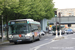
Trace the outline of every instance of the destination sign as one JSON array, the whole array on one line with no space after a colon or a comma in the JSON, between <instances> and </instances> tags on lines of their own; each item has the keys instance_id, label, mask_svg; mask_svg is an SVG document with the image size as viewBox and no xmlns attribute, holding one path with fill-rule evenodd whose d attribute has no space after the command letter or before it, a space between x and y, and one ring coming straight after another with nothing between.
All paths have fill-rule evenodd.
<instances>
[{"instance_id":1,"label":"destination sign","mask_svg":"<svg viewBox=\"0 0 75 50\"><path fill-rule=\"evenodd\" d=\"M27 23L27 21L13 21L9 23L12 24L18 24L23 23Z\"/></svg>"}]
</instances>

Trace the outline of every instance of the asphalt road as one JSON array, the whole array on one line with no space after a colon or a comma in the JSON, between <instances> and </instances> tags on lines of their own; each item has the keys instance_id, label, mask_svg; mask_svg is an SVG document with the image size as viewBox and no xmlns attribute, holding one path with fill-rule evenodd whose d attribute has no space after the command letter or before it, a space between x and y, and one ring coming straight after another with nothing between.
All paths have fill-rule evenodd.
<instances>
[{"instance_id":1,"label":"asphalt road","mask_svg":"<svg viewBox=\"0 0 75 50\"><path fill-rule=\"evenodd\" d=\"M26 42L18 44L14 45L16 44L12 44L8 43L10 44L5 44L0 46L0 50L34 50L34 47L41 45L45 43L51 42L52 40L55 36L53 36L50 34L46 34L44 37L43 35L40 41L36 41L32 43L30 42Z\"/></svg>"},{"instance_id":2,"label":"asphalt road","mask_svg":"<svg viewBox=\"0 0 75 50\"><path fill-rule=\"evenodd\" d=\"M70 34L66 35L68 34L62 35L66 38L59 40L52 40L56 37L50 34L46 34L44 37L43 35L40 41L36 41L32 43L31 42L27 42L21 43L14 45L16 44L10 43L4 44L0 46L0 50L75 50L75 32L74 34Z\"/></svg>"},{"instance_id":3,"label":"asphalt road","mask_svg":"<svg viewBox=\"0 0 75 50\"><path fill-rule=\"evenodd\" d=\"M40 45L36 47L34 47L35 49L33 50L75 50L75 32L74 34L70 34L63 37L65 38L58 40L54 40L50 42Z\"/></svg>"}]
</instances>

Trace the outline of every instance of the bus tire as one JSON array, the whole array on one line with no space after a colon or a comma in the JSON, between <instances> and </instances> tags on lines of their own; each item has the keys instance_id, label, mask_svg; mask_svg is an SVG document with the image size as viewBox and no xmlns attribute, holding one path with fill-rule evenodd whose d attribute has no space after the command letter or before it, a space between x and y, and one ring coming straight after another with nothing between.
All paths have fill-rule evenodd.
<instances>
[{"instance_id":1,"label":"bus tire","mask_svg":"<svg viewBox=\"0 0 75 50\"><path fill-rule=\"evenodd\" d=\"M33 35L31 42L34 42L34 37Z\"/></svg>"},{"instance_id":2,"label":"bus tire","mask_svg":"<svg viewBox=\"0 0 75 50\"><path fill-rule=\"evenodd\" d=\"M14 42L14 44L17 44L17 42Z\"/></svg>"},{"instance_id":3,"label":"bus tire","mask_svg":"<svg viewBox=\"0 0 75 50\"><path fill-rule=\"evenodd\" d=\"M40 41L41 36L40 34L38 40Z\"/></svg>"},{"instance_id":4,"label":"bus tire","mask_svg":"<svg viewBox=\"0 0 75 50\"><path fill-rule=\"evenodd\" d=\"M68 34L68 33L67 32L67 34Z\"/></svg>"}]
</instances>

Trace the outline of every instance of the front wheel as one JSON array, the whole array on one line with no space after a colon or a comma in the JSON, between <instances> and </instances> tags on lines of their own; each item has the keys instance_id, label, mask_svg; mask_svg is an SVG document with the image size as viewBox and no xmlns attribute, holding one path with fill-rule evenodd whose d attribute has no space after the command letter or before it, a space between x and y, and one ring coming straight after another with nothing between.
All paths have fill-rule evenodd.
<instances>
[{"instance_id":1,"label":"front wheel","mask_svg":"<svg viewBox=\"0 0 75 50\"><path fill-rule=\"evenodd\" d=\"M71 34L73 34L72 32Z\"/></svg>"},{"instance_id":2,"label":"front wheel","mask_svg":"<svg viewBox=\"0 0 75 50\"><path fill-rule=\"evenodd\" d=\"M45 35L43 34L42 34L43 36Z\"/></svg>"},{"instance_id":3,"label":"front wheel","mask_svg":"<svg viewBox=\"0 0 75 50\"><path fill-rule=\"evenodd\" d=\"M17 42L14 42L14 44L17 44Z\"/></svg>"},{"instance_id":4,"label":"front wheel","mask_svg":"<svg viewBox=\"0 0 75 50\"><path fill-rule=\"evenodd\" d=\"M34 36L33 36L31 41L29 42L34 42Z\"/></svg>"},{"instance_id":5,"label":"front wheel","mask_svg":"<svg viewBox=\"0 0 75 50\"><path fill-rule=\"evenodd\" d=\"M40 34L38 40L40 40L41 39L41 35Z\"/></svg>"},{"instance_id":6,"label":"front wheel","mask_svg":"<svg viewBox=\"0 0 75 50\"><path fill-rule=\"evenodd\" d=\"M67 32L67 34L68 34L68 33Z\"/></svg>"}]
</instances>

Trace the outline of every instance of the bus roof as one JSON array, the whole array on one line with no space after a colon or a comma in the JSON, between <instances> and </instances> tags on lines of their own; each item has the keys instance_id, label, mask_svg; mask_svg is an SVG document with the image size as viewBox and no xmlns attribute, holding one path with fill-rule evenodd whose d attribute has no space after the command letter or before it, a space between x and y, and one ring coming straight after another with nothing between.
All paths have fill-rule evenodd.
<instances>
[{"instance_id":1,"label":"bus roof","mask_svg":"<svg viewBox=\"0 0 75 50\"><path fill-rule=\"evenodd\" d=\"M37 21L35 21L32 19L18 19L16 20L11 20L8 22L15 21L22 21L26 20L28 23L39 24L41 23Z\"/></svg>"},{"instance_id":2,"label":"bus roof","mask_svg":"<svg viewBox=\"0 0 75 50\"><path fill-rule=\"evenodd\" d=\"M35 21L31 22L33 21L29 21L29 23L38 24L40 24L40 22Z\"/></svg>"},{"instance_id":3,"label":"bus roof","mask_svg":"<svg viewBox=\"0 0 75 50\"><path fill-rule=\"evenodd\" d=\"M35 21L32 19L17 19L15 20L11 20L8 22L13 21L21 21L25 20L30 21Z\"/></svg>"}]
</instances>

